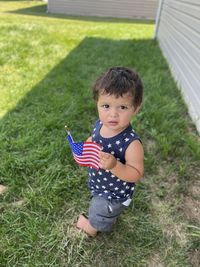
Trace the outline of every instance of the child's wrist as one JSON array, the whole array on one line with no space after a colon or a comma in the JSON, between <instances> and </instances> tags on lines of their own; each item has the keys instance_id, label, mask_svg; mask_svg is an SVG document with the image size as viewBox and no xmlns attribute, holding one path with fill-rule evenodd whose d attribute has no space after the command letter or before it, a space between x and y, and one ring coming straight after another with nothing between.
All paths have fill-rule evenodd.
<instances>
[{"instance_id":1,"label":"child's wrist","mask_svg":"<svg viewBox=\"0 0 200 267\"><path fill-rule=\"evenodd\" d=\"M110 169L112 171L116 166L118 161L117 160L116 158L115 161L113 165Z\"/></svg>"}]
</instances>

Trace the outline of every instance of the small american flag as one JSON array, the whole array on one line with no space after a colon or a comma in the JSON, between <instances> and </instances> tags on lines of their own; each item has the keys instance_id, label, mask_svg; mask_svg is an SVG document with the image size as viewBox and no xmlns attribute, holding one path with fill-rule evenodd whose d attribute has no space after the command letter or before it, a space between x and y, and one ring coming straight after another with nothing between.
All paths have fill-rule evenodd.
<instances>
[{"instance_id":1,"label":"small american flag","mask_svg":"<svg viewBox=\"0 0 200 267\"><path fill-rule=\"evenodd\" d=\"M102 146L94 142L74 142L72 137L69 131L68 132L68 141L73 154L73 156L75 160L80 166L84 166L91 167L98 170L99 168L99 151L103 150L102 149Z\"/></svg>"}]
</instances>

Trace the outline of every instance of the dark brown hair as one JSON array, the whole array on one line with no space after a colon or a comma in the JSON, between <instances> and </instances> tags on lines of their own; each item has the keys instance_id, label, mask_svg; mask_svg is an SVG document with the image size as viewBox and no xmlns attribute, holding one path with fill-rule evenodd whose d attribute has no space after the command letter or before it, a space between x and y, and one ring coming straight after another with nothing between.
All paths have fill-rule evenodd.
<instances>
[{"instance_id":1,"label":"dark brown hair","mask_svg":"<svg viewBox=\"0 0 200 267\"><path fill-rule=\"evenodd\" d=\"M133 106L136 108L141 105L142 101L143 93L143 85L141 80L139 76L135 70L129 68L123 67L112 67L98 77L93 86L92 89L93 97L97 102L100 94L105 94L114 95L117 97L121 97L125 94L130 93L133 97Z\"/></svg>"}]
</instances>

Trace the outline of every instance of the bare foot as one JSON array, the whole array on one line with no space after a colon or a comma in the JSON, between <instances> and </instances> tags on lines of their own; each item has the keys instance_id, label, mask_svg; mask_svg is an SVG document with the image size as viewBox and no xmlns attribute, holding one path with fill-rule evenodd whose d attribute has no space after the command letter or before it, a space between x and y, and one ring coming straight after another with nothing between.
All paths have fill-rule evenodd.
<instances>
[{"instance_id":1,"label":"bare foot","mask_svg":"<svg viewBox=\"0 0 200 267\"><path fill-rule=\"evenodd\" d=\"M97 233L97 230L93 227L92 226L89 221L85 216L81 214L81 216L80 214L77 222L76 225L77 228L82 230L90 236L93 237L95 237Z\"/></svg>"}]
</instances>

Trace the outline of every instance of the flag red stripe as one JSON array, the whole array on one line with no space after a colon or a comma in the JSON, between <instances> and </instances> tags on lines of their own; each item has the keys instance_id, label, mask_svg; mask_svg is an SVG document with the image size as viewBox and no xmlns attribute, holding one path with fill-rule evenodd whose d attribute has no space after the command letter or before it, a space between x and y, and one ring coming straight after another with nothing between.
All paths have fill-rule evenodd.
<instances>
[{"instance_id":1,"label":"flag red stripe","mask_svg":"<svg viewBox=\"0 0 200 267\"><path fill-rule=\"evenodd\" d=\"M92 159L85 159L74 157L77 162L81 162L85 163L86 162L90 162L90 161L96 164L100 163L99 162L99 161Z\"/></svg>"},{"instance_id":2,"label":"flag red stripe","mask_svg":"<svg viewBox=\"0 0 200 267\"><path fill-rule=\"evenodd\" d=\"M98 157L99 153L99 150L98 152L89 150L87 151L88 150L84 150L82 151L82 155L85 154L90 154L97 155Z\"/></svg>"},{"instance_id":3,"label":"flag red stripe","mask_svg":"<svg viewBox=\"0 0 200 267\"><path fill-rule=\"evenodd\" d=\"M98 152L101 150L101 146L98 144L90 142L84 142L83 146L83 150L90 150L91 151L92 150Z\"/></svg>"},{"instance_id":4,"label":"flag red stripe","mask_svg":"<svg viewBox=\"0 0 200 267\"><path fill-rule=\"evenodd\" d=\"M74 157L75 161L79 164L84 164L85 166L89 165L92 166L96 166L94 167L99 168L99 164L98 163L100 162L92 160L88 159L89 160L84 160L77 158Z\"/></svg>"},{"instance_id":5,"label":"flag red stripe","mask_svg":"<svg viewBox=\"0 0 200 267\"><path fill-rule=\"evenodd\" d=\"M99 159L93 158L92 158L87 157L87 158L78 157L74 155L75 160L81 162L89 162L90 161L97 164L99 163Z\"/></svg>"},{"instance_id":6,"label":"flag red stripe","mask_svg":"<svg viewBox=\"0 0 200 267\"><path fill-rule=\"evenodd\" d=\"M97 160L99 160L99 156L95 154L88 154L88 153L80 156L75 154L76 153L73 153L76 157L81 158L93 158Z\"/></svg>"},{"instance_id":7,"label":"flag red stripe","mask_svg":"<svg viewBox=\"0 0 200 267\"><path fill-rule=\"evenodd\" d=\"M84 145L94 147L98 147L99 150L100 148L101 150L102 146L94 142L84 142Z\"/></svg>"}]
</instances>

